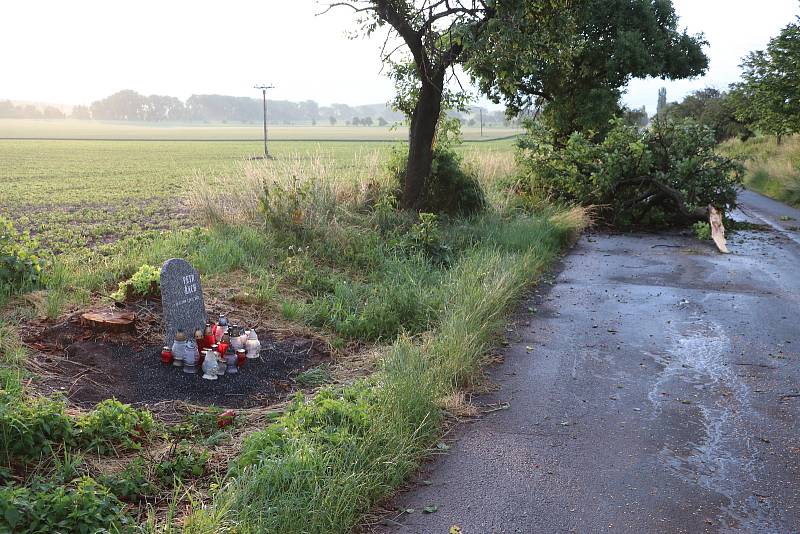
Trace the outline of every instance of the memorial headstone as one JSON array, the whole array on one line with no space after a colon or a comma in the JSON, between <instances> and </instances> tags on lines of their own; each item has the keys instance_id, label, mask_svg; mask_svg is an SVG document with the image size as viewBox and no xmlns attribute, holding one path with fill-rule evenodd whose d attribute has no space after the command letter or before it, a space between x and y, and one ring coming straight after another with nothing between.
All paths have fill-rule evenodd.
<instances>
[{"instance_id":1,"label":"memorial headstone","mask_svg":"<svg viewBox=\"0 0 800 534\"><path fill-rule=\"evenodd\" d=\"M165 345L170 347L173 342L175 334L178 330L191 333L204 328L207 319L199 273L187 261L180 259L169 259L163 266L160 272L160 280L162 303L166 330L165 335Z\"/></svg>"}]
</instances>

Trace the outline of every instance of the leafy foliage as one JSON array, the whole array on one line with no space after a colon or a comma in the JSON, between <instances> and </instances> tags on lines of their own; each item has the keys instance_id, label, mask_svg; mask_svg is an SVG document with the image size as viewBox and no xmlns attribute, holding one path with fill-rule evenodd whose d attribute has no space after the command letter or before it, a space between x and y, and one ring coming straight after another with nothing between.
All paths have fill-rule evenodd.
<instances>
[{"instance_id":1,"label":"leafy foliage","mask_svg":"<svg viewBox=\"0 0 800 534\"><path fill-rule=\"evenodd\" d=\"M292 181L287 183L275 182L269 183L264 181L262 194L259 200L259 210L264 217L267 225L279 231L288 231L294 234L300 233L304 230L305 214L311 194L311 183L294 177Z\"/></svg>"},{"instance_id":2,"label":"leafy foliage","mask_svg":"<svg viewBox=\"0 0 800 534\"><path fill-rule=\"evenodd\" d=\"M752 52L744 59L743 66L742 82L734 84L732 93L738 118L752 125L760 131L780 137L800 131L800 42L800 21L785 27L778 36L772 39L765 50Z\"/></svg>"},{"instance_id":3,"label":"leafy foliage","mask_svg":"<svg viewBox=\"0 0 800 534\"><path fill-rule=\"evenodd\" d=\"M740 182L742 168L737 162L715 153L715 139L710 129L692 122L656 120L651 129L642 133L616 119L604 141L595 142L582 133L572 134L563 147L555 145L549 132L534 124L529 125L529 134L520 141L522 173L518 187L519 192L535 196L598 206L600 218L619 227L635 224L664 225L679 224L705 218L705 208L710 204L727 210L735 205L737 186Z\"/></svg>"},{"instance_id":4,"label":"leafy foliage","mask_svg":"<svg viewBox=\"0 0 800 534\"><path fill-rule=\"evenodd\" d=\"M41 261L36 253L37 243L31 239L27 232L20 234L15 228L11 221L0 215L0 296L19 292L34 287L40 280L42 269Z\"/></svg>"},{"instance_id":5,"label":"leafy foliage","mask_svg":"<svg viewBox=\"0 0 800 534\"><path fill-rule=\"evenodd\" d=\"M79 441L84 448L103 454L115 452L118 448L122 450L138 449L154 428L155 424L152 414L146 410L139 410L113 399L107 399L98 404L93 411L80 419L77 424L79 431Z\"/></svg>"},{"instance_id":6,"label":"leafy foliage","mask_svg":"<svg viewBox=\"0 0 800 534\"><path fill-rule=\"evenodd\" d=\"M141 457L137 457L122 470L116 473L99 476L98 481L107 488L116 496L120 499L126 501L133 501L139 499L140 497L154 494L157 490L156 486L150 479L149 467L148 461Z\"/></svg>"},{"instance_id":7,"label":"leafy foliage","mask_svg":"<svg viewBox=\"0 0 800 534\"><path fill-rule=\"evenodd\" d=\"M485 193L476 175L464 167L463 158L455 149L460 143L460 123L455 119L441 119L437 127L437 136L432 155L432 161L430 173L424 185L418 206L420 211L451 216L471 216L484 210L488 205ZM406 174L408 152L403 150L394 150L387 165L390 172L401 184Z\"/></svg>"},{"instance_id":8,"label":"leafy foliage","mask_svg":"<svg viewBox=\"0 0 800 534\"><path fill-rule=\"evenodd\" d=\"M37 461L52 454L53 450L73 443L76 434L73 422L66 414L64 403L41 397L22 399L0 390L0 465L8 466L15 462L27 463Z\"/></svg>"},{"instance_id":9,"label":"leafy foliage","mask_svg":"<svg viewBox=\"0 0 800 534\"><path fill-rule=\"evenodd\" d=\"M717 142L721 142L727 139L735 137L742 139L746 139L753 135L745 123L737 118L734 100L729 94L710 87L696 91L685 97L682 102L670 104L664 111L669 117L680 120L685 119L691 119L712 129Z\"/></svg>"},{"instance_id":10,"label":"leafy foliage","mask_svg":"<svg viewBox=\"0 0 800 534\"><path fill-rule=\"evenodd\" d=\"M711 240L711 228L710 223L701 221L697 221L692 227L695 235L699 240Z\"/></svg>"},{"instance_id":11,"label":"leafy foliage","mask_svg":"<svg viewBox=\"0 0 800 534\"><path fill-rule=\"evenodd\" d=\"M205 471L206 465L210 455L208 451L196 449L185 442L181 442L171 450L168 456L157 464L155 470L157 479L165 486L170 487L175 483L191 478L195 478L201 476Z\"/></svg>"},{"instance_id":12,"label":"leafy foliage","mask_svg":"<svg viewBox=\"0 0 800 534\"><path fill-rule=\"evenodd\" d=\"M701 50L705 42L701 35L691 35L678 30L678 21L671 0L580 0L571 2L498 2L498 13L492 30L483 34L467 64L468 71L477 81L481 90L496 102L505 100L512 113L534 106L542 108L544 120L555 136L564 141L573 131L592 132L601 135L608 130L609 119L619 112L618 102L623 88L631 79L651 76L675 79L698 75L707 69L708 60Z\"/></svg>"},{"instance_id":13,"label":"leafy foliage","mask_svg":"<svg viewBox=\"0 0 800 534\"><path fill-rule=\"evenodd\" d=\"M111 295L113 299L121 301L136 296L144 297L151 296L157 292L160 285L160 273L158 269L150 265L144 264L126 281L119 284L118 290Z\"/></svg>"},{"instance_id":14,"label":"leafy foliage","mask_svg":"<svg viewBox=\"0 0 800 534\"><path fill-rule=\"evenodd\" d=\"M106 488L98 484L92 478L83 478L70 486L44 484L33 488L7 486L0 488L0 531L24 534L39 534L61 532L81 534L92 534L100 532L126 532L131 530L130 519L126 516L122 503Z\"/></svg>"}]
</instances>

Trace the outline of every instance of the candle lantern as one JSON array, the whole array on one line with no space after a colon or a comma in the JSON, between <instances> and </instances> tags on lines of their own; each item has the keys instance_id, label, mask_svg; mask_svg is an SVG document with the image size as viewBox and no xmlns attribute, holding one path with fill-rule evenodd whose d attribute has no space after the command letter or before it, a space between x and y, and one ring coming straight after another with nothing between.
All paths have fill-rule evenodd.
<instances>
[{"instance_id":1,"label":"candle lantern","mask_svg":"<svg viewBox=\"0 0 800 534\"><path fill-rule=\"evenodd\" d=\"M216 341L211 323L207 323L205 327L204 334L204 344L205 348L210 348Z\"/></svg>"},{"instance_id":2,"label":"candle lantern","mask_svg":"<svg viewBox=\"0 0 800 534\"><path fill-rule=\"evenodd\" d=\"M242 348L246 349L246 343L249 337L250 331L249 329L245 330L243 327L240 332L239 338L241 346L240 348Z\"/></svg>"},{"instance_id":3,"label":"candle lantern","mask_svg":"<svg viewBox=\"0 0 800 534\"><path fill-rule=\"evenodd\" d=\"M249 334L248 339L246 343L246 352L247 358L254 359L260 357L261 344L256 333L255 329L251 329Z\"/></svg>"},{"instance_id":4,"label":"candle lantern","mask_svg":"<svg viewBox=\"0 0 800 534\"><path fill-rule=\"evenodd\" d=\"M233 325L229 331L231 346L235 352L244 347L242 343L241 336L241 327L238 325Z\"/></svg>"},{"instance_id":5,"label":"candle lantern","mask_svg":"<svg viewBox=\"0 0 800 534\"><path fill-rule=\"evenodd\" d=\"M185 346L183 371L189 374L196 373L199 356L196 343L195 343L194 339L188 339Z\"/></svg>"},{"instance_id":6,"label":"candle lantern","mask_svg":"<svg viewBox=\"0 0 800 534\"><path fill-rule=\"evenodd\" d=\"M163 347L160 356L162 364L168 365L172 363L173 355L169 346Z\"/></svg>"},{"instance_id":7,"label":"candle lantern","mask_svg":"<svg viewBox=\"0 0 800 534\"><path fill-rule=\"evenodd\" d=\"M214 357L217 361L217 372L218 376L224 375L227 366L224 360L224 355L220 352L218 344L215 344L212 352Z\"/></svg>"},{"instance_id":8,"label":"candle lantern","mask_svg":"<svg viewBox=\"0 0 800 534\"><path fill-rule=\"evenodd\" d=\"M237 357L230 346L225 355L225 362L227 366L227 371L225 371L229 374L234 374L238 373L237 361Z\"/></svg>"},{"instance_id":9,"label":"candle lantern","mask_svg":"<svg viewBox=\"0 0 800 534\"><path fill-rule=\"evenodd\" d=\"M217 356L212 349L207 349L204 353L205 356L202 365L202 369L203 373L202 378L209 380L218 380L218 360Z\"/></svg>"},{"instance_id":10,"label":"candle lantern","mask_svg":"<svg viewBox=\"0 0 800 534\"><path fill-rule=\"evenodd\" d=\"M238 349L237 351L236 349L237 366L239 367L243 366L247 359L246 354L246 350L244 349Z\"/></svg>"},{"instance_id":11,"label":"candle lantern","mask_svg":"<svg viewBox=\"0 0 800 534\"><path fill-rule=\"evenodd\" d=\"M175 340L172 346L173 362L173 366L182 367L185 353L186 351L186 346L187 338L185 333L179 329L175 335Z\"/></svg>"},{"instance_id":12,"label":"candle lantern","mask_svg":"<svg viewBox=\"0 0 800 534\"><path fill-rule=\"evenodd\" d=\"M226 332L222 337L220 341L218 342L220 354L224 356L230 346L230 337Z\"/></svg>"},{"instance_id":13,"label":"candle lantern","mask_svg":"<svg viewBox=\"0 0 800 534\"><path fill-rule=\"evenodd\" d=\"M202 329L197 329L194 334L195 342L198 349L198 352L202 351L205 347L205 340L204 335Z\"/></svg>"}]
</instances>

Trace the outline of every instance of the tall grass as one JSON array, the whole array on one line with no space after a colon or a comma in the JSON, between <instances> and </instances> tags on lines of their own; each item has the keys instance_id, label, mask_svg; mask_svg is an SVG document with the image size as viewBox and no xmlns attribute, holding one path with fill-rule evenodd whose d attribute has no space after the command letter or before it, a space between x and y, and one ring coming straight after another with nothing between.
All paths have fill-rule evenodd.
<instances>
[{"instance_id":1,"label":"tall grass","mask_svg":"<svg viewBox=\"0 0 800 534\"><path fill-rule=\"evenodd\" d=\"M800 136L786 137L779 146L773 137L758 137L746 141L734 140L727 141L721 145L721 149L724 153L744 159L747 173L744 182L747 187L765 195L796 206L800 206Z\"/></svg>"},{"instance_id":2,"label":"tall grass","mask_svg":"<svg viewBox=\"0 0 800 534\"><path fill-rule=\"evenodd\" d=\"M585 211L548 208L534 214L511 211L509 197L498 184L514 167L510 156L491 153L466 153L465 161L479 177L493 206L474 218L437 223L421 232L415 217L394 210L396 188L379 155L365 152L344 168L320 154L244 163L236 173L195 175L188 202L208 227L130 237L91 255L60 258L46 282L56 309L62 295L87 295L109 290L145 263L156 265L173 256L185 257L205 276L235 273L254 281L260 295L294 318L356 340L387 343L376 374L349 385L324 388L309 400L299 396L279 419L249 436L209 506L197 507L184 519L184 530L191 533L248 532L349 532L375 503L390 494L415 470L439 437L443 400L476 382L487 347L491 346L509 308L586 223ZM151 517L145 529L159 529Z\"/></svg>"},{"instance_id":3,"label":"tall grass","mask_svg":"<svg viewBox=\"0 0 800 534\"><path fill-rule=\"evenodd\" d=\"M560 250L587 221L582 209L507 220L492 213L471 221L472 243L441 281L443 302L436 328L417 338L402 336L385 352L379 371L370 378L344 388L327 388L311 400L300 399L275 423L249 437L226 482L209 507L194 512L186 521L187 533L233 532L328 533L349 532L373 505L396 489L426 456L438 437L442 415L438 401L471 384L479 375L482 360L511 305L557 255Z\"/></svg>"},{"instance_id":4,"label":"tall grass","mask_svg":"<svg viewBox=\"0 0 800 534\"><path fill-rule=\"evenodd\" d=\"M285 191L296 189L303 198L298 199L306 222L320 224L326 222L337 213L338 209L357 209L370 201L377 190L390 188L387 173L383 172L385 151L359 151L344 165L332 155L321 151L306 153L293 153L274 160L253 160L239 164L233 172L224 174L196 173L189 187L188 200L191 211L207 223L223 223L228 224L249 223L257 219L262 207L261 199L265 190L278 189Z\"/></svg>"}]
</instances>

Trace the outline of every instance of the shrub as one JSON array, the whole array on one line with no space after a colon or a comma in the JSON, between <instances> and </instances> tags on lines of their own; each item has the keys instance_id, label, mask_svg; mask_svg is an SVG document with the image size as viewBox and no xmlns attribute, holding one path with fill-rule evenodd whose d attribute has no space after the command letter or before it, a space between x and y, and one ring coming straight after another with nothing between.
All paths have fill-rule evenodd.
<instances>
[{"instance_id":1,"label":"shrub","mask_svg":"<svg viewBox=\"0 0 800 534\"><path fill-rule=\"evenodd\" d=\"M124 508L121 502L104 487L87 477L78 480L74 486L61 486L43 485L36 488L15 487L9 486L0 488L0 531L23 534L64 532L85 534L101 532L126 532L131 530L129 519L124 513Z\"/></svg>"},{"instance_id":2,"label":"shrub","mask_svg":"<svg viewBox=\"0 0 800 534\"><path fill-rule=\"evenodd\" d=\"M693 226L693 230L696 237L700 240L711 240L711 227L709 223L701 221L697 221Z\"/></svg>"},{"instance_id":3,"label":"shrub","mask_svg":"<svg viewBox=\"0 0 800 534\"><path fill-rule=\"evenodd\" d=\"M399 244L413 254L421 254L430 260L435 264L445 266L449 265L452 261L452 252L449 246L445 243L438 223L438 219L436 215L431 213L420 213L418 222L412 225L408 233L400 238Z\"/></svg>"},{"instance_id":4,"label":"shrub","mask_svg":"<svg viewBox=\"0 0 800 534\"><path fill-rule=\"evenodd\" d=\"M154 295L158 290L160 286L160 273L158 268L145 264L140 267L128 280L119 284L118 290L110 296L119 301L125 300L135 296L146 297Z\"/></svg>"},{"instance_id":5,"label":"shrub","mask_svg":"<svg viewBox=\"0 0 800 534\"><path fill-rule=\"evenodd\" d=\"M208 452L204 450L197 450L189 446L184 442L180 442L175 448L171 450L168 456L157 464L155 470L158 479L164 486L171 487L176 481L178 482L203 475L208 460L210 456Z\"/></svg>"},{"instance_id":6,"label":"shrub","mask_svg":"<svg viewBox=\"0 0 800 534\"><path fill-rule=\"evenodd\" d=\"M35 287L40 281L42 268L41 261L36 253L37 243L31 239L27 232L20 234L10 220L0 216L0 296L16 293Z\"/></svg>"},{"instance_id":7,"label":"shrub","mask_svg":"<svg viewBox=\"0 0 800 534\"><path fill-rule=\"evenodd\" d=\"M434 149L431 173L426 182L422 197L421 210L426 212L456 216L469 216L483 211L488 205L485 193L476 174L472 170L467 170L463 164L463 159L453 148L446 143L439 143ZM388 170L400 183L405 178L407 151L395 150L388 164Z\"/></svg>"},{"instance_id":8,"label":"shrub","mask_svg":"<svg viewBox=\"0 0 800 534\"><path fill-rule=\"evenodd\" d=\"M650 130L640 132L616 119L609 134L601 141L595 142L583 134L575 132L562 147L553 143L553 135L534 123L529 124L529 134L520 141L520 159L522 173L515 185L519 193L536 198L553 198L565 202L599 206L597 217L618 227L642 224L661 226L689 223L706 218L706 208L710 203L726 211L735 206L737 186L741 183L741 164L715 153L715 140L711 129L692 122L655 121Z\"/></svg>"},{"instance_id":9,"label":"shrub","mask_svg":"<svg viewBox=\"0 0 800 534\"><path fill-rule=\"evenodd\" d=\"M64 403L41 397L23 399L5 392L0 392L0 462L8 466L15 462L30 463L52 454L54 448L73 443L75 435L75 429L72 421L65 413Z\"/></svg>"},{"instance_id":10,"label":"shrub","mask_svg":"<svg viewBox=\"0 0 800 534\"><path fill-rule=\"evenodd\" d=\"M93 411L78 420L79 436L79 441L82 447L95 451L100 454L107 454L115 451L117 447L124 450L140 448L140 443L147 438L154 428L155 424L152 414L148 411L135 409L114 399L108 399L98 404Z\"/></svg>"},{"instance_id":11,"label":"shrub","mask_svg":"<svg viewBox=\"0 0 800 534\"><path fill-rule=\"evenodd\" d=\"M149 470L146 461L141 457L137 457L121 471L113 474L102 475L99 479L99 482L106 487L116 496L120 499L128 501L138 500L140 497L155 494L157 490L156 486L149 480Z\"/></svg>"},{"instance_id":12,"label":"shrub","mask_svg":"<svg viewBox=\"0 0 800 534\"><path fill-rule=\"evenodd\" d=\"M312 189L310 181L299 180L296 176L290 181L285 183L276 180L271 182L264 181L261 195L259 199L259 211L264 217L267 225L279 231L302 235L306 229L307 223L306 218L309 205L312 200Z\"/></svg>"}]
</instances>

